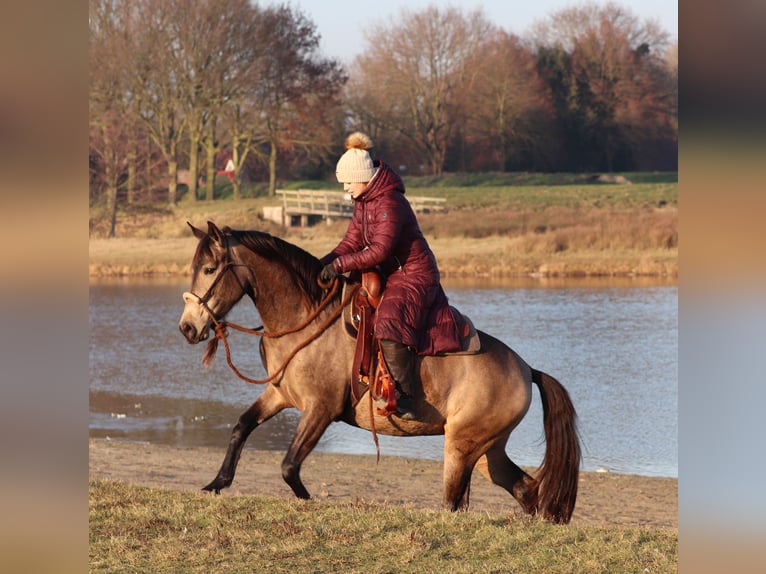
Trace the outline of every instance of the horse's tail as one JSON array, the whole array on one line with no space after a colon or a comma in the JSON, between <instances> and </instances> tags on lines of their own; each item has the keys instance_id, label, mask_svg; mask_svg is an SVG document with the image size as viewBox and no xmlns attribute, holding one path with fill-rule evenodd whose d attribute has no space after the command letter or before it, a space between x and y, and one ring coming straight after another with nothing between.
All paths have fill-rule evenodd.
<instances>
[{"instance_id":1,"label":"horse's tail","mask_svg":"<svg viewBox=\"0 0 766 574\"><path fill-rule=\"evenodd\" d=\"M576 502L581 454L580 443L576 423L576 412L566 389L554 377L532 368L532 381L538 385L542 401L544 430L546 443L544 459L536 474L536 480L538 484L538 511L546 518L555 523L565 524L569 522Z\"/></svg>"}]
</instances>

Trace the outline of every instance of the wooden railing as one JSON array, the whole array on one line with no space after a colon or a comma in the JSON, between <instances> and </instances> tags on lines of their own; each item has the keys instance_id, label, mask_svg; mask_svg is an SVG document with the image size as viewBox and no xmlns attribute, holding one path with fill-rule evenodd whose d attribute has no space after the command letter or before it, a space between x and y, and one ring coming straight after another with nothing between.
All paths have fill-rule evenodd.
<instances>
[{"instance_id":1,"label":"wooden railing","mask_svg":"<svg viewBox=\"0 0 766 574\"><path fill-rule=\"evenodd\" d=\"M300 226L307 226L317 219L323 219L329 222L336 218L351 218L353 211L353 201L346 192L322 190L277 190L277 194L282 195L282 215L284 219L284 224L291 225L294 218L299 218ZM426 213L432 211L441 211L446 209L446 199L442 198L405 195L416 213Z\"/></svg>"}]
</instances>

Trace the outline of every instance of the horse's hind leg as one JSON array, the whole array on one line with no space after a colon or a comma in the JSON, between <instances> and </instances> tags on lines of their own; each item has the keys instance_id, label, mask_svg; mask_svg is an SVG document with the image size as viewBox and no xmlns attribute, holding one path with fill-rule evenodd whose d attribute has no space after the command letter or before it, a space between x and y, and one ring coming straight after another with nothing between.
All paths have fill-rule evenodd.
<instances>
[{"instance_id":1,"label":"horse's hind leg","mask_svg":"<svg viewBox=\"0 0 766 574\"><path fill-rule=\"evenodd\" d=\"M537 509L538 485L535 479L530 476L509 459L505 451L505 445L503 440L491 448L477 463L476 468L493 483L506 489L521 505L527 514L535 514Z\"/></svg>"},{"instance_id":2,"label":"horse's hind leg","mask_svg":"<svg viewBox=\"0 0 766 574\"><path fill-rule=\"evenodd\" d=\"M272 386L268 386L251 407L240 416L238 422L232 431L227 452L221 467L214 480L202 489L220 494L221 489L229 487L233 481L236 470L242 450L247 439L254 429L288 406L282 399Z\"/></svg>"}]
</instances>

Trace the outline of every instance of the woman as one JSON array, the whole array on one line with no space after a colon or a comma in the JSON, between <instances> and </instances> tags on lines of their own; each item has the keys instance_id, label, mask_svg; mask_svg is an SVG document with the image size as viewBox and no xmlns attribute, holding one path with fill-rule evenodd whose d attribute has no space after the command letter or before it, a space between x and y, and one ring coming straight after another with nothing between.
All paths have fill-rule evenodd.
<instances>
[{"instance_id":1,"label":"woman","mask_svg":"<svg viewBox=\"0 0 766 574\"><path fill-rule=\"evenodd\" d=\"M321 259L324 266L319 277L324 281L330 281L341 273L379 269L386 279L385 291L375 314L374 330L390 373L397 384L399 393L396 415L405 420L413 420L415 416L412 398L414 390L414 354L429 355L460 350L460 337L447 298L441 286L436 260L419 227L415 214L406 198L404 185L398 174L381 160L373 162L368 152L372 145L370 137L356 131L348 136L345 143L347 150L337 162L336 177L355 202L353 216L345 235L338 245Z\"/></svg>"}]
</instances>

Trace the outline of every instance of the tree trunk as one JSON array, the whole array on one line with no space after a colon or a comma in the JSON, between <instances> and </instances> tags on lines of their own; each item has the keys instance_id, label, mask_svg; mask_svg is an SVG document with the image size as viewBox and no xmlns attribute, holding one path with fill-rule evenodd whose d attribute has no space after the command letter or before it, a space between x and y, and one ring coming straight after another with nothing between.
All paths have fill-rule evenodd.
<instances>
[{"instance_id":1,"label":"tree trunk","mask_svg":"<svg viewBox=\"0 0 766 574\"><path fill-rule=\"evenodd\" d=\"M116 170L113 166L113 159L115 152L111 146L111 138L105 128L103 132L105 154L104 155L105 160L104 165L104 179L106 187L107 211L109 218L109 223L108 238L115 238L117 202L117 191L118 191Z\"/></svg>"},{"instance_id":2,"label":"tree trunk","mask_svg":"<svg viewBox=\"0 0 766 574\"><path fill-rule=\"evenodd\" d=\"M276 181L277 159L277 147L275 142L271 142L270 146L269 163L269 180L268 197L275 197L276 193Z\"/></svg>"},{"instance_id":3,"label":"tree trunk","mask_svg":"<svg viewBox=\"0 0 766 574\"><path fill-rule=\"evenodd\" d=\"M217 148L215 140L215 124L214 120L211 120L208 126L208 134L206 138L206 182L205 186L206 190L206 199L210 201L214 201L214 192L216 173L215 161Z\"/></svg>"},{"instance_id":4,"label":"tree trunk","mask_svg":"<svg viewBox=\"0 0 766 574\"><path fill-rule=\"evenodd\" d=\"M241 199L241 194L240 167L237 141L232 143L232 161L234 165L234 172L232 176L233 199L237 200Z\"/></svg>"},{"instance_id":5,"label":"tree trunk","mask_svg":"<svg viewBox=\"0 0 766 574\"><path fill-rule=\"evenodd\" d=\"M131 137L128 142L127 163L127 179L126 183L127 189L127 205L133 205L136 201L137 189L138 185L137 178L137 157L138 153L135 138Z\"/></svg>"},{"instance_id":6,"label":"tree trunk","mask_svg":"<svg viewBox=\"0 0 766 574\"><path fill-rule=\"evenodd\" d=\"M107 197L107 211L109 218L109 223L108 238L115 238L116 224L117 202L117 194L118 190L114 175L114 170L108 161L105 166L106 195Z\"/></svg>"},{"instance_id":7,"label":"tree trunk","mask_svg":"<svg viewBox=\"0 0 766 574\"><path fill-rule=\"evenodd\" d=\"M175 205L177 201L177 161L173 160L168 162L168 175L169 179L168 184L168 200L171 205Z\"/></svg>"},{"instance_id":8,"label":"tree trunk","mask_svg":"<svg viewBox=\"0 0 766 574\"><path fill-rule=\"evenodd\" d=\"M108 201L110 217L110 223L108 235L109 238L114 238L116 234L116 225L117 203L117 187L113 185L108 185Z\"/></svg>"},{"instance_id":9,"label":"tree trunk","mask_svg":"<svg viewBox=\"0 0 766 574\"><path fill-rule=\"evenodd\" d=\"M189 161L189 172L188 189L189 195L193 202L197 200L198 179L199 165L200 145L199 136L195 136L190 140Z\"/></svg>"},{"instance_id":10,"label":"tree trunk","mask_svg":"<svg viewBox=\"0 0 766 574\"><path fill-rule=\"evenodd\" d=\"M430 155L431 171L431 175L438 176L442 175L444 160L444 154L442 150L436 149L432 149Z\"/></svg>"}]
</instances>

